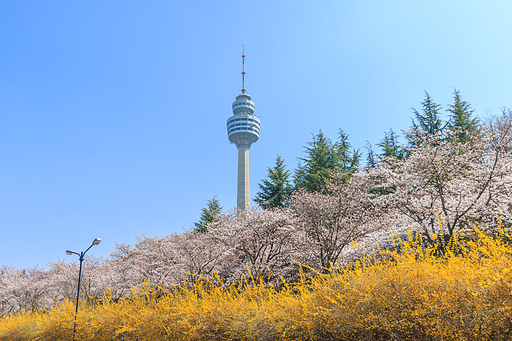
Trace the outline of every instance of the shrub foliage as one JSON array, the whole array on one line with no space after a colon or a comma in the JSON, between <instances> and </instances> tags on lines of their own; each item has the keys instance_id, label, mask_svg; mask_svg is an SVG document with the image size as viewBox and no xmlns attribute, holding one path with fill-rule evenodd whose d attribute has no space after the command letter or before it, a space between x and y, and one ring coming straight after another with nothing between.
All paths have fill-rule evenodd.
<instances>
[{"instance_id":1,"label":"shrub foliage","mask_svg":"<svg viewBox=\"0 0 512 341\"><path fill-rule=\"evenodd\" d=\"M194 283L184 282L179 286L167 289L147 282L132 288L131 294L117 301L107 292L101 300L83 302L77 318L77 339L98 340L506 340L511 338L512 316L512 247L508 242L511 236L502 230L492 237L475 229L475 238L452 238L441 258L437 249L443 245L424 246L420 238L410 233L407 241L395 240L395 251L381 251L381 257L367 256L351 267L333 268L329 274L318 273L314 278L306 279L303 275L299 281L274 285L249 277L230 285L223 285L219 277L204 277ZM68 301L60 304L50 311L20 312L0 320L0 340L68 340L72 337L74 313L74 304Z\"/></svg>"}]
</instances>

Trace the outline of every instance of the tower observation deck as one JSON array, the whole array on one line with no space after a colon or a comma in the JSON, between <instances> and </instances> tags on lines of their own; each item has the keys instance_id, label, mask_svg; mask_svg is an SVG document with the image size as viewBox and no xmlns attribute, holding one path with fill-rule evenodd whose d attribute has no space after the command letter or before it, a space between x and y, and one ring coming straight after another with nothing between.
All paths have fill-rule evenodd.
<instances>
[{"instance_id":1,"label":"tower observation deck","mask_svg":"<svg viewBox=\"0 0 512 341\"><path fill-rule=\"evenodd\" d=\"M245 93L245 55L243 51L242 58L242 93L238 95L232 105L233 115L227 121L227 129L229 141L235 144L238 150L238 170L237 193L237 208L244 210L249 210L250 203L249 188L249 150L252 144L258 140L260 129L260 120L254 114L255 106L251 99L251 96Z\"/></svg>"}]
</instances>

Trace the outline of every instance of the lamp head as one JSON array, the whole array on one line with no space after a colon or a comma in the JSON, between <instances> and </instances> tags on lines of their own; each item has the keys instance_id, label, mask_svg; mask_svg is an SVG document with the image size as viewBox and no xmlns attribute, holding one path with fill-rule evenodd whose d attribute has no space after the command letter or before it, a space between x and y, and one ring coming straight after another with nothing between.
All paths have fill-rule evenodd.
<instances>
[{"instance_id":1,"label":"lamp head","mask_svg":"<svg viewBox=\"0 0 512 341\"><path fill-rule=\"evenodd\" d=\"M72 255L73 253L74 252L70 250L66 250L66 254L68 255Z\"/></svg>"},{"instance_id":2,"label":"lamp head","mask_svg":"<svg viewBox=\"0 0 512 341\"><path fill-rule=\"evenodd\" d=\"M95 245L99 245L101 242L101 238L95 238L95 239L92 244Z\"/></svg>"}]
</instances>

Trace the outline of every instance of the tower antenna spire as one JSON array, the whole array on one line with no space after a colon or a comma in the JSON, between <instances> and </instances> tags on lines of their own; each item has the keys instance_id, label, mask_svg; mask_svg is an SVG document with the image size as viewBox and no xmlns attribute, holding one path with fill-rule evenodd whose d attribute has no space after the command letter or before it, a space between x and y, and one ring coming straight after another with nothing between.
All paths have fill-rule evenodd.
<instances>
[{"instance_id":1,"label":"tower antenna spire","mask_svg":"<svg viewBox=\"0 0 512 341\"><path fill-rule=\"evenodd\" d=\"M246 92L245 85L245 59L244 48L244 44L243 46L242 63L242 89L242 93L244 93Z\"/></svg>"}]
</instances>

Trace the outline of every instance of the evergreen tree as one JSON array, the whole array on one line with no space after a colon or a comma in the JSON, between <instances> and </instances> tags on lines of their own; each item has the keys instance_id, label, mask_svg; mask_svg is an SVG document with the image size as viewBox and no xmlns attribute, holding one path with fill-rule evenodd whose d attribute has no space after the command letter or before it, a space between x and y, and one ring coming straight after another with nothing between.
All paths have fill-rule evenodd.
<instances>
[{"instance_id":1,"label":"evergreen tree","mask_svg":"<svg viewBox=\"0 0 512 341\"><path fill-rule=\"evenodd\" d=\"M380 154L380 157L395 157L398 159L402 159L406 156L406 152L403 147L399 145L398 140L398 135L390 128L389 132L385 132L384 138L377 144L382 150L382 154Z\"/></svg>"},{"instance_id":2,"label":"evergreen tree","mask_svg":"<svg viewBox=\"0 0 512 341\"><path fill-rule=\"evenodd\" d=\"M470 139L469 134L475 133L479 130L479 126L478 119L471 116L474 111L469 103L461 99L460 92L459 90L454 89L454 96L453 94L454 103L450 105L448 110L447 110L450 114L448 124L449 129L455 133L456 137L459 141L467 141Z\"/></svg>"},{"instance_id":3,"label":"evergreen tree","mask_svg":"<svg viewBox=\"0 0 512 341\"><path fill-rule=\"evenodd\" d=\"M305 167L303 163L299 157L298 160L298 165L294 172L293 178L294 186L294 190L296 190L300 188L299 184L304 184L306 181L306 172Z\"/></svg>"},{"instance_id":4,"label":"evergreen tree","mask_svg":"<svg viewBox=\"0 0 512 341\"><path fill-rule=\"evenodd\" d=\"M422 113L413 108L415 119L412 120L412 131L406 136L412 146L416 146L424 141L424 135L434 135L440 132L444 129L442 121L440 117L440 111L442 106L434 102L426 90L425 93L425 98L422 103Z\"/></svg>"},{"instance_id":5,"label":"evergreen tree","mask_svg":"<svg viewBox=\"0 0 512 341\"><path fill-rule=\"evenodd\" d=\"M317 135L313 135L313 141L308 143L304 148L307 157L303 158L299 158L299 165L295 174L295 188L305 188L311 191L316 191L323 182L325 177L330 177L330 170L335 169L335 157L333 153L333 146L331 140L324 135L321 130Z\"/></svg>"},{"instance_id":6,"label":"evergreen tree","mask_svg":"<svg viewBox=\"0 0 512 341\"><path fill-rule=\"evenodd\" d=\"M372 145L367 140L367 143L365 147L367 151L367 160L366 167L369 168L374 168L378 165L377 156L373 150Z\"/></svg>"},{"instance_id":7,"label":"evergreen tree","mask_svg":"<svg viewBox=\"0 0 512 341\"><path fill-rule=\"evenodd\" d=\"M290 171L285 169L284 161L279 154L277 157L275 166L272 168L268 167L268 172L267 179L262 179L262 184L258 184L260 189L256 195L255 202L265 209L269 209L275 207L281 207L285 206L287 199L292 192L292 187L289 180Z\"/></svg>"},{"instance_id":8,"label":"evergreen tree","mask_svg":"<svg viewBox=\"0 0 512 341\"><path fill-rule=\"evenodd\" d=\"M207 232L207 225L218 220L220 216L222 211L222 207L216 197L215 195L213 198L207 201L207 207L202 209L202 213L198 222L194 223L195 229L194 227L194 232L200 233Z\"/></svg>"},{"instance_id":9,"label":"evergreen tree","mask_svg":"<svg viewBox=\"0 0 512 341\"><path fill-rule=\"evenodd\" d=\"M343 129L339 129L338 136L338 142L335 143L334 147L337 158L340 166L338 170L345 173L354 173L358 171L359 166L360 162L361 154L358 150L353 149L348 141L348 134L344 133Z\"/></svg>"},{"instance_id":10,"label":"evergreen tree","mask_svg":"<svg viewBox=\"0 0 512 341\"><path fill-rule=\"evenodd\" d=\"M345 134L340 128L339 135L339 139L335 144L320 131L317 135L313 135L313 141L308 143L304 148L307 156L299 159L299 165L295 173L294 180L296 188L304 188L311 192L320 191L326 188L326 182L331 179L332 172L341 172L350 174L356 172L358 169L361 153L357 150L352 150L350 143L348 141L348 134Z\"/></svg>"}]
</instances>

